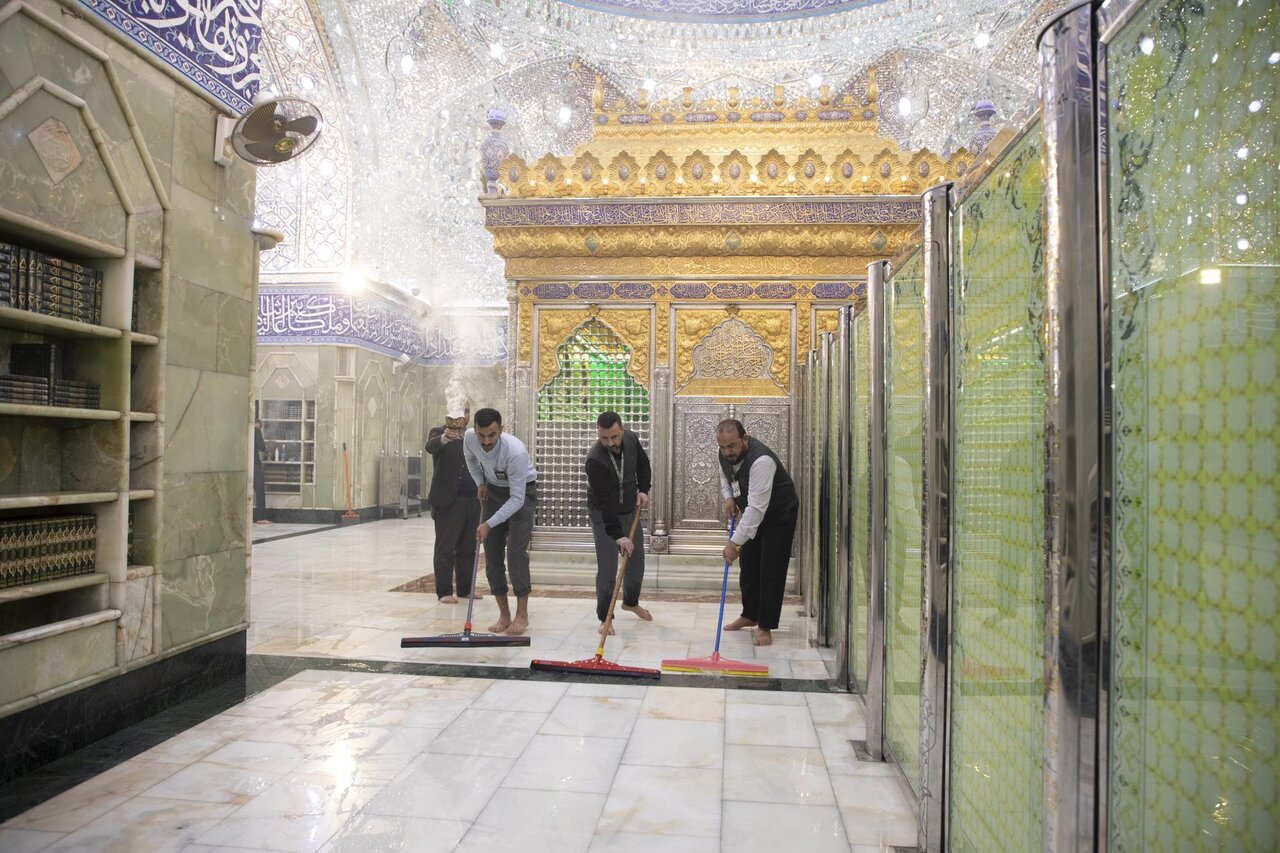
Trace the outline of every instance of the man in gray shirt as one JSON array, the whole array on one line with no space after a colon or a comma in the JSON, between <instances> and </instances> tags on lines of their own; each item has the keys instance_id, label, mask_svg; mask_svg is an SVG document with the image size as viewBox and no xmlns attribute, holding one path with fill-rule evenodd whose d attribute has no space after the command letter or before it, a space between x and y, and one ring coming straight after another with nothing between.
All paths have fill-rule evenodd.
<instances>
[{"instance_id":1,"label":"man in gray shirt","mask_svg":"<svg viewBox=\"0 0 1280 853\"><path fill-rule=\"evenodd\" d=\"M482 408L474 414L475 428L467 431L462 442L467 467L476 484L484 516L476 532L477 541L483 542L487 580L499 606L500 618L489 630L493 633L523 634L528 628L527 602L531 587L528 552L534 520L537 472L532 465L526 448L519 439L503 433L501 413L491 408ZM517 603L516 615L512 617L508 603L506 571L508 565Z\"/></svg>"}]
</instances>

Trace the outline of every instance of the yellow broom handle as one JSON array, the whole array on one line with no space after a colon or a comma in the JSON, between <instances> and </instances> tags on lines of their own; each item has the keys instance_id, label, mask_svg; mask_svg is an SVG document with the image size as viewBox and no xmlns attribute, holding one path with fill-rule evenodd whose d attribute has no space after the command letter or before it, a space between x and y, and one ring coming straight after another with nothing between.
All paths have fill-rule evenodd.
<instances>
[{"instance_id":1,"label":"yellow broom handle","mask_svg":"<svg viewBox=\"0 0 1280 853\"><path fill-rule=\"evenodd\" d=\"M629 555L624 555L620 561L619 567L606 618L601 627L599 644L596 653L596 658L603 657L604 644L613 620L614 610L622 587ZM634 540L640 517L641 507L637 506L634 512L633 520L627 537L633 541L633 554L634 552Z\"/></svg>"}]
</instances>

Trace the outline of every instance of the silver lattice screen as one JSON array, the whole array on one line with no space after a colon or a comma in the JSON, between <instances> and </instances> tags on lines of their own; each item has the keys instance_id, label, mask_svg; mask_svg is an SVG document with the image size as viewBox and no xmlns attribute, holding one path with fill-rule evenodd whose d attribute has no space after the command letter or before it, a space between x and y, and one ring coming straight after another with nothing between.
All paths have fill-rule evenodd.
<instances>
[{"instance_id":1,"label":"silver lattice screen","mask_svg":"<svg viewBox=\"0 0 1280 853\"><path fill-rule=\"evenodd\" d=\"M535 441L539 486L536 522L539 526L562 527L587 527L585 458L597 438L596 419L602 411L618 411L626 427L636 433L648 451L649 421L649 393L627 372L632 350L606 325L594 317L582 325L556 349L558 372L538 391L535 430Z\"/></svg>"}]
</instances>

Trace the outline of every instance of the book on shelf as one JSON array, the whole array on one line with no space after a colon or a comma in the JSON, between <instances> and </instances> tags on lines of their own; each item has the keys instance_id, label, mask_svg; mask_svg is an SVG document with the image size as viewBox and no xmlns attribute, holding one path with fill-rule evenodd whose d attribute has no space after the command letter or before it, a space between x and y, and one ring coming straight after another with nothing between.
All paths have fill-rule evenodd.
<instances>
[{"instance_id":1,"label":"book on shelf","mask_svg":"<svg viewBox=\"0 0 1280 853\"><path fill-rule=\"evenodd\" d=\"M101 270L11 243L0 242L0 304L20 309L92 324L100 324L103 278Z\"/></svg>"},{"instance_id":2,"label":"book on shelf","mask_svg":"<svg viewBox=\"0 0 1280 853\"><path fill-rule=\"evenodd\" d=\"M0 522L0 588L10 588L94 572L96 556L96 516L87 514L19 519Z\"/></svg>"}]
</instances>

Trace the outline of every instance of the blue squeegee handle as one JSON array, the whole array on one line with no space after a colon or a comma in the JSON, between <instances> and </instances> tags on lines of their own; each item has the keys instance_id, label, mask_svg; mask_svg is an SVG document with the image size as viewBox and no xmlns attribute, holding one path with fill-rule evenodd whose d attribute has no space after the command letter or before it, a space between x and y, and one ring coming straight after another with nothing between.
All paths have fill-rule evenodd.
<instances>
[{"instance_id":1,"label":"blue squeegee handle","mask_svg":"<svg viewBox=\"0 0 1280 853\"><path fill-rule=\"evenodd\" d=\"M720 600L719 616L717 620L717 627L714 651L717 655L719 652L727 591L727 584L730 567L729 561L725 559L722 581L722 586ZM736 525L736 515L730 519L729 536L731 541Z\"/></svg>"}]
</instances>

